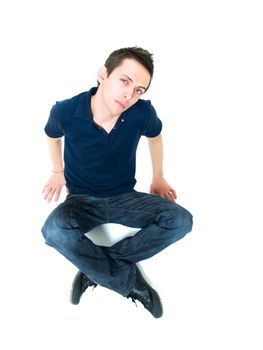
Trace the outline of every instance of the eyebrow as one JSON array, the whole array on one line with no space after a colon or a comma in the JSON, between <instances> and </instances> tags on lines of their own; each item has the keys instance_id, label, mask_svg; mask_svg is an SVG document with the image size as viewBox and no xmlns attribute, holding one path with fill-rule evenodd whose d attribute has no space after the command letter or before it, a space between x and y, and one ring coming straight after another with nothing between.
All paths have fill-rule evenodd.
<instances>
[{"instance_id":1,"label":"eyebrow","mask_svg":"<svg viewBox=\"0 0 263 350\"><path fill-rule=\"evenodd\" d=\"M130 77L125 74L121 74L124 76L130 81L133 82L133 81ZM145 90L146 92L147 88L143 86L139 86L136 88L141 88Z\"/></svg>"}]
</instances>

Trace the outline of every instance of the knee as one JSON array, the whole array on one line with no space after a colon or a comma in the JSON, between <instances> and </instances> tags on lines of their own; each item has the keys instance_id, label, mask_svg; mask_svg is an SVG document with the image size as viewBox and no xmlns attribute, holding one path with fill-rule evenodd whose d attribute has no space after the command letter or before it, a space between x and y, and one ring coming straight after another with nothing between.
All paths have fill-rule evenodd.
<instances>
[{"instance_id":1,"label":"knee","mask_svg":"<svg viewBox=\"0 0 263 350\"><path fill-rule=\"evenodd\" d=\"M63 208L63 206L59 206L51 213L42 227L41 231L45 240L48 245L57 245L57 246L65 244L70 238L72 233L76 232L79 228L74 214L70 211Z\"/></svg>"},{"instance_id":2,"label":"knee","mask_svg":"<svg viewBox=\"0 0 263 350\"><path fill-rule=\"evenodd\" d=\"M167 229L177 229L179 228L185 232L185 234L191 231L192 229L193 221L193 217L191 213L189 211L182 207L177 204L176 204L175 208L168 210L164 213L161 214L159 224L163 227Z\"/></svg>"},{"instance_id":3,"label":"knee","mask_svg":"<svg viewBox=\"0 0 263 350\"><path fill-rule=\"evenodd\" d=\"M41 230L43 237L44 237L47 244L51 241L53 241L57 238L55 238L59 231L60 224L58 223L61 221L60 216L56 212L52 212L46 220Z\"/></svg>"},{"instance_id":4,"label":"knee","mask_svg":"<svg viewBox=\"0 0 263 350\"><path fill-rule=\"evenodd\" d=\"M184 226L186 233L187 233L191 232L193 224L193 217L191 213L189 211L185 210L184 219Z\"/></svg>"},{"instance_id":5,"label":"knee","mask_svg":"<svg viewBox=\"0 0 263 350\"><path fill-rule=\"evenodd\" d=\"M192 230L193 220L192 214L187 210L184 208L180 207L179 216L174 220L176 221L178 226L180 226L181 230L185 232L185 234L190 232Z\"/></svg>"},{"instance_id":6,"label":"knee","mask_svg":"<svg viewBox=\"0 0 263 350\"><path fill-rule=\"evenodd\" d=\"M50 239L50 238L56 230L55 231L55 226L53 222L54 221L49 218L48 217L44 224L41 230L43 236L47 244Z\"/></svg>"}]
</instances>

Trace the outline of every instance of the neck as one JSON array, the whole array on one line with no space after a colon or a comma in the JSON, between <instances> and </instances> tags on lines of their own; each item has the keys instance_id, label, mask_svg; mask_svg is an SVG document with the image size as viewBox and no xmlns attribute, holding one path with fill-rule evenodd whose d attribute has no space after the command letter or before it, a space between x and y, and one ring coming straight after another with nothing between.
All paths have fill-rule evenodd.
<instances>
[{"instance_id":1,"label":"neck","mask_svg":"<svg viewBox=\"0 0 263 350\"><path fill-rule=\"evenodd\" d=\"M104 128L109 133L117 121L120 115L116 116L112 115L109 111L104 105L100 95L97 90L97 93L91 97L91 110L93 117L93 121L97 124Z\"/></svg>"},{"instance_id":2,"label":"neck","mask_svg":"<svg viewBox=\"0 0 263 350\"><path fill-rule=\"evenodd\" d=\"M114 115L112 115L103 102L103 101L102 97L100 93L100 89L98 89L96 93L96 94L91 97L91 110L93 117L93 119L97 124L113 121L117 122L115 121L118 119L119 115L118 116Z\"/></svg>"}]
</instances>

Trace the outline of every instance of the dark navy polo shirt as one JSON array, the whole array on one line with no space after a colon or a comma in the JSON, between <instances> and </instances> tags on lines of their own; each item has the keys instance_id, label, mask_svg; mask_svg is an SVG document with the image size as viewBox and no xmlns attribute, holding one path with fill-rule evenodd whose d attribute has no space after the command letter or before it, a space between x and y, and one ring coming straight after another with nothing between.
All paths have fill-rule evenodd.
<instances>
[{"instance_id":1,"label":"dark navy polo shirt","mask_svg":"<svg viewBox=\"0 0 263 350\"><path fill-rule=\"evenodd\" d=\"M137 103L121 114L112 130L108 134L104 129L94 122L91 110L91 95L96 94L97 88L92 88L90 91L82 93L76 96L66 100L58 102L52 107L48 121L45 127L45 131L48 136L52 138L59 138L64 136L64 171L67 187L70 193L85 194L101 197L113 196L132 191L136 183L135 175L136 159L136 150L141 136L152 137L156 136L161 133L162 124L155 111L150 101L138 99Z\"/></svg>"}]
</instances>

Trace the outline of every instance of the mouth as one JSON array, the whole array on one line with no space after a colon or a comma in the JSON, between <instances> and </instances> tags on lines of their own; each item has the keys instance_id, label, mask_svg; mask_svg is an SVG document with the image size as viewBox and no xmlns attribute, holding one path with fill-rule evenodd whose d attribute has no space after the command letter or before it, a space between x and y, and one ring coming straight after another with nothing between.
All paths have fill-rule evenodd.
<instances>
[{"instance_id":1,"label":"mouth","mask_svg":"<svg viewBox=\"0 0 263 350\"><path fill-rule=\"evenodd\" d=\"M119 101L117 100L114 101L123 109L125 109L125 105Z\"/></svg>"}]
</instances>

